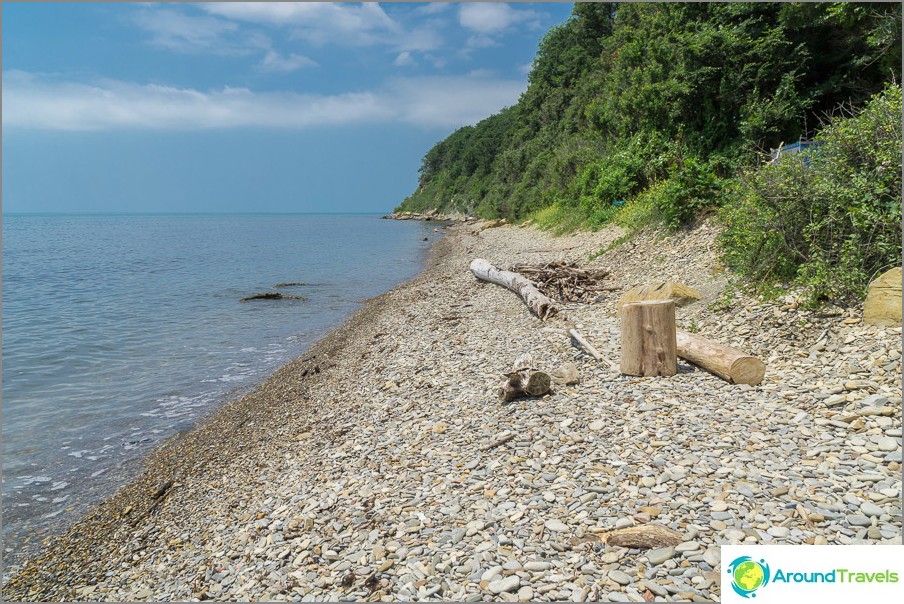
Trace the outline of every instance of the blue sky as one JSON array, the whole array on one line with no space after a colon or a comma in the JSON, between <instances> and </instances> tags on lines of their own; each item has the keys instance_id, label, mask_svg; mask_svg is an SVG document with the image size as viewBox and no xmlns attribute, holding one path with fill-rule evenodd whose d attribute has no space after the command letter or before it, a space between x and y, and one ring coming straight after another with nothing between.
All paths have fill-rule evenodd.
<instances>
[{"instance_id":1,"label":"blue sky","mask_svg":"<svg viewBox=\"0 0 904 604\"><path fill-rule=\"evenodd\" d=\"M390 210L415 188L421 157L434 143L461 126L473 123L515 102L526 87L527 74L542 34L570 15L570 3L2 3L3 98L2 163L3 212L173 212L235 211L258 212L380 212Z\"/></svg>"}]
</instances>

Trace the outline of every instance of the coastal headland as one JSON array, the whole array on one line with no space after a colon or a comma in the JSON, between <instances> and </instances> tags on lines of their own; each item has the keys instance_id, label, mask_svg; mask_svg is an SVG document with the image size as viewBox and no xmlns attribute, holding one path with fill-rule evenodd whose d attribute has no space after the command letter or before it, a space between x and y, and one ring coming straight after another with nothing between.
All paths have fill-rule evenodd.
<instances>
[{"instance_id":1,"label":"coastal headland","mask_svg":"<svg viewBox=\"0 0 904 604\"><path fill-rule=\"evenodd\" d=\"M865 325L860 307L805 310L793 298L764 304L731 287L715 251L716 224L705 220L674 234L644 230L625 243L607 248L623 234L617 227L556 237L529 227L452 224L435 244L420 276L368 302L343 325L238 401L226 405L194 429L165 443L146 460L140 476L64 533L53 538L3 586L3 599L37 601L338 600L571 601L719 600L720 543L901 543L901 328ZM467 267L478 256L502 267L563 260L608 269L618 289L668 279L696 288L702 299L678 310L678 327L758 355L768 366L760 386L734 385L682 361L673 378L638 378L621 375L574 346L555 319L542 323L508 290L476 280ZM541 397L499 403L494 389L522 352L547 371L574 362L581 380ZM565 304L566 314L604 357L619 362L619 329L616 290L596 304ZM614 529L665 526L677 541L649 549L616 546L606 538Z\"/></svg>"}]
</instances>

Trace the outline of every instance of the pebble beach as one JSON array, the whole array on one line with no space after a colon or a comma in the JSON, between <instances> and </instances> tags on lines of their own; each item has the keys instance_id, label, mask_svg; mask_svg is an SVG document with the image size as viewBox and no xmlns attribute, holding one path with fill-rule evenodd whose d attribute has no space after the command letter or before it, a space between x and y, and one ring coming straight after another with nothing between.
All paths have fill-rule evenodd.
<instances>
[{"instance_id":1,"label":"pebble beach","mask_svg":"<svg viewBox=\"0 0 904 604\"><path fill-rule=\"evenodd\" d=\"M860 307L805 310L792 297L766 304L735 289L718 261L716 224L705 220L673 235L645 230L618 246L619 228L556 237L528 226L493 226L473 222L452 224L434 244L425 270L413 280L369 301L342 326L252 391L151 453L135 481L104 502L14 572L2 589L5 600L54 601L719 601L721 544L901 544L901 328L865 325ZM595 361L563 334L564 317L540 322L511 291L476 280L467 267L475 257L503 267L563 260L609 270L612 285L622 289L667 278L698 289L702 299L677 311L678 327L757 355L767 364L766 377L760 386L733 385L679 359L678 376L643 379L619 374L609 363ZM544 396L499 403L495 389L517 356L527 352L545 372L574 362L581 380ZM618 292L595 304L564 304L565 313L604 357L618 366L619 352ZM605 542L610 531L656 523L681 534L677 544L649 549L618 547Z\"/></svg>"}]
</instances>

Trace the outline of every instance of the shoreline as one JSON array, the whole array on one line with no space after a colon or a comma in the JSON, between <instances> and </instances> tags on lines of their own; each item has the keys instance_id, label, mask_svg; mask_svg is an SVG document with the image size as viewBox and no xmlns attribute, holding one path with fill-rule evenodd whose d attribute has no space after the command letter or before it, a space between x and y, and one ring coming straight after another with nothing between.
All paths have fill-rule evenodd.
<instances>
[{"instance_id":1,"label":"shoreline","mask_svg":"<svg viewBox=\"0 0 904 604\"><path fill-rule=\"evenodd\" d=\"M477 255L499 265L587 258L619 237L613 230L556 237L523 227L486 228L455 224L432 247L418 276L367 302L347 320L249 394L215 412L201 426L166 443L148 457L139 477L46 547L3 587L5 599L49 600L334 599L584 599L620 601L649 594L668 599L718 600L718 543L900 543L900 425L900 328L878 330L855 321L856 309L823 319L787 304L758 304L742 297L720 309L726 280L712 256L712 229L706 224L672 237L658 255L637 254L656 234L642 235L589 263L610 268L620 287L669 275L699 289L705 298L679 313L679 322L694 323L702 333L768 358L766 383L756 388L733 386L686 365L669 380L628 378L598 364L531 316L513 293L474 280L466 266ZM568 360L577 364L582 381L543 397L500 404L493 393L499 376L525 350L547 371ZM662 523L683 534L681 546L657 553L603 545L598 536L615 528L651 522ZM617 360L616 292L602 304L566 307L585 335L606 356ZM807 519L784 513L790 501L806 507ZM822 330L830 334L827 347L811 352ZM897 429L897 450L883 448Z\"/></svg>"},{"instance_id":2,"label":"shoreline","mask_svg":"<svg viewBox=\"0 0 904 604\"><path fill-rule=\"evenodd\" d=\"M82 552L89 550L96 554L103 551L104 543L114 543L121 535L122 528L116 529L116 524L132 526L148 517L141 512L154 508L155 494L170 482L166 495L185 486L179 480L191 478L193 474L209 472L212 464L226 461L233 455L243 451L250 442L260 443L261 434L275 427L264 422L280 421L274 417L275 409L261 409L259 404L278 400L283 405L292 405L287 396L304 397L304 386L286 389L282 381L298 374L305 381L327 378L326 373L332 366L329 359L347 346L351 332L368 324L372 314L383 312L387 296L422 278L436 262L437 249L449 238L444 227L442 237L434 240L426 253L422 270L416 275L384 293L362 301L361 306L340 324L314 343L304 353L289 361L267 376L249 392L229 399L225 404L197 420L193 428L173 435L161 442L139 462L139 474L109 497L89 508L85 514L62 532L48 536L41 549L18 566L18 570L3 585L3 597L9 598L9 591L17 585L23 572L35 563L58 553L69 554L69 546L77 544ZM325 446L325 442L319 441L314 446ZM295 414L299 410L289 410L286 414ZM240 435L233 435L234 430L242 430Z\"/></svg>"}]
</instances>

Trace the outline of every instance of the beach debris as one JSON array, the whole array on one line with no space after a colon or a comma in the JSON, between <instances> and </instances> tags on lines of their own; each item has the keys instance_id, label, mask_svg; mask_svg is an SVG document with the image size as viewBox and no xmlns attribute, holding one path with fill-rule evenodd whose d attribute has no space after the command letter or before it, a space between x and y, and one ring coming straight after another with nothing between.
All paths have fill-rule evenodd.
<instances>
[{"instance_id":1,"label":"beach debris","mask_svg":"<svg viewBox=\"0 0 904 604\"><path fill-rule=\"evenodd\" d=\"M649 523L638 526L619 529L599 535L602 542L610 546L632 548L655 549L677 545L683 541L682 534L661 524L655 523Z\"/></svg>"},{"instance_id":2,"label":"beach debris","mask_svg":"<svg viewBox=\"0 0 904 604\"><path fill-rule=\"evenodd\" d=\"M249 301L262 299L266 300L283 299L291 299L305 301L305 297L288 294L284 294L277 292L264 292L262 293L257 293L241 299L240 302L244 303Z\"/></svg>"},{"instance_id":3,"label":"beach debris","mask_svg":"<svg viewBox=\"0 0 904 604\"><path fill-rule=\"evenodd\" d=\"M159 484L156 489L152 496L153 499L158 499L165 495L173 485L175 483L171 480Z\"/></svg>"},{"instance_id":4,"label":"beach debris","mask_svg":"<svg viewBox=\"0 0 904 604\"><path fill-rule=\"evenodd\" d=\"M675 302L670 300L655 300L626 304L621 311L621 372L628 375L643 376L674 376L677 372L676 331L675 322Z\"/></svg>"},{"instance_id":5,"label":"beach debris","mask_svg":"<svg viewBox=\"0 0 904 604\"><path fill-rule=\"evenodd\" d=\"M550 377L554 383L562 385L569 385L578 383L580 379L578 370L574 363L568 362L550 372Z\"/></svg>"},{"instance_id":6,"label":"beach debris","mask_svg":"<svg viewBox=\"0 0 904 604\"><path fill-rule=\"evenodd\" d=\"M510 373L506 374L498 389L498 396L500 401L507 402L523 396L541 396L550 392L551 388L551 380L550 375L534 367L534 362L530 353L524 353L516 358Z\"/></svg>"},{"instance_id":7,"label":"beach debris","mask_svg":"<svg viewBox=\"0 0 904 604\"><path fill-rule=\"evenodd\" d=\"M706 339L698 335L685 332L680 330L676 332L677 352L679 356L704 369L734 384L759 385L764 377L766 367L764 362L757 358L737 349Z\"/></svg>"},{"instance_id":8,"label":"beach debris","mask_svg":"<svg viewBox=\"0 0 904 604\"><path fill-rule=\"evenodd\" d=\"M514 439L518 435L514 432L506 430L501 433L497 435L493 442L485 446L480 449L482 451L488 451L493 449Z\"/></svg>"},{"instance_id":9,"label":"beach debris","mask_svg":"<svg viewBox=\"0 0 904 604\"><path fill-rule=\"evenodd\" d=\"M500 285L517 294L537 317L544 321L551 318L557 314L559 310L555 302L542 293L526 277L514 272L501 270L493 265L487 260L478 258L472 261L470 265L470 270L478 279Z\"/></svg>"},{"instance_id":10,"label":"beach debris","mask_svg":"<svg viewBox=\"0 0 904 604\"><path fill-rule=\"evenodd\" d=\"M538 265L529 265L523 264L515 265L511 270L533 281L541 292L561 302L592 303L600 301L603 297L600 293L620 290L620 287L603 285L602 282L611 275L607 269L587 269L581 268L574 262L568 263L561 261L557 261Z\"/></svg>"}]
</instances>

